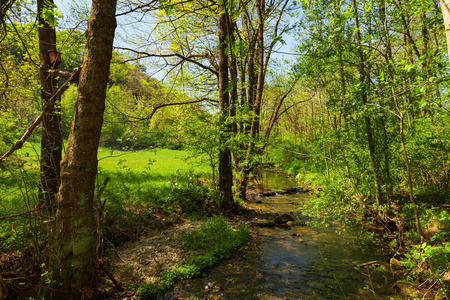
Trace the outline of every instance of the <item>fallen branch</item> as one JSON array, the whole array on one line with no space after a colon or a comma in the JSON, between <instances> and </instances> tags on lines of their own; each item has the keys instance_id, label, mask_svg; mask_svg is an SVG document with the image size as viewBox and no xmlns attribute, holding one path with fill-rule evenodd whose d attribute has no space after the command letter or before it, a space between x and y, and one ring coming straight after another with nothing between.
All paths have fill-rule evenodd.
<instances>
[{"instance_id":1,"label":"fallen branch","mask_svg":"<svg viewBox=\"0 0 450 300\"><path fill-rule=\"evenodd\" d=\"M36 127L41 123L43 119L46 115L54 106L56 100L69 88L70 84L77 81L80 71L81 73L81 67L76 71L71 76L56 92L48 101L45 105L40 114L31 124L20 139L20 140L15 143L9 150L0 157L0 163L9 156L17 150L22 148L22 147L25 142L33 132Z\"/></svg>"},{"instance_id":2,"label":"fallen branch","mask_svg":"<svg viewBox=\"0 0 450 300\"><path fill-rule=\"evenodd\" d=\"M365 263L359 265L358 267L361 268L373 265L375 266L379 266L379 265L377 261L373 261Z\"/></svg>"},{"instance_id":3,"label":"fallen branch","mask_svg":"<svg viewBox=\"0 0 450 300\"><path fill-rule=\"evenodd\" d=\"M8 290L5 283L4 282L2 277L0 274L0 300L2 300L7 299L8 295Z\"/></svg>"},{"instance_id":4,"label":"fallen branch","mask_svg":"<svg viewBox=\"0 0 450 300\"><path fill-rule=\"evenodd\" d=\"M116 287L118 291L124 291L124 289L120 284L108 270L106 266L103 266L103 269L104 271L111 280Z\"/></svg>"},{"instance_id":5,"label":"fallen branch","mask_svg":"<svg viewBox=\"0 0 450 300\"><path fill-rule=\"evenodd\" d=\"M25 212L12 215L5 215L1 217L0 218L0 222L1 220L10 219L16 217L20 217L24 215L29 215L30 213L34 213L39 211L43 209L44 208L36 208Z\"/></svg>"}]
</instances>

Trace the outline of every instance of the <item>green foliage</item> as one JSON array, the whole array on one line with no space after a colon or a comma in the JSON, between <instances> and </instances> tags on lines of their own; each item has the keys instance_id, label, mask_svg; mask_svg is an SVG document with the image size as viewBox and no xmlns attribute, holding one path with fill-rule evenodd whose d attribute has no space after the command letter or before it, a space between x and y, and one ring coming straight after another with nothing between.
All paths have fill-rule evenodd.
<instances>
[{"instance_id":1,"label":"green foliage","mask_svg":"<svg viewBox=\"0 0 450 300\"><path fill-rule=\"evenodd\" d=\"M310 173L305 170L300 170L299 174L296 178L298 181L308 185L318 187L315 193L315 198L310 201L304 203L299 207L304 211L308 211L309 215L315 216L320 219L319 223L316 221L315 225L327 225L337 219L349 226L357 226L364 219L365 206L362 199L358 199L353 191L349 187L347 181L342 180L339 176L327 177L314 173Z\"/></svg>"},{"instance_id":2,"label":"green foliage","mask_svg":"<svg viewBox=\"0 0 450 300\"><path fill-rule=\"evenodd\" d=\"M71 85L69 88L64 94L61 100L61 125L62 135L64 139L67 139L69 135L73 117L74 110L74 106L77 99L77 90L76 86Z\"/></svg>"},{"instance_id":3,"label":"green foliage","mask_svg":"<svg viewBox=\"0 0 450 300\"><path fill-rule=\"evenodd\" d=\"M5 251L12 250L25 251L31 248L35 248L38 244L45 236L45 229L42 223L42 219L38 218L35 213L31 213L37 202L38 172L35 170L27 170L36 166L34 161L28 162L25 157L14 157L0 164L0 248ZM22 150L30 151L26 148Z\"/></svg>"},{"instance_id":4,"label":"green foliage","mask_svg":"<svg viewBox=\"0 0 450 300\"><path fill-rule=\"evenodd\" d=\"M407 254L405 254L406 258L401 261L402 265L409 270L410 276L415 277L420 273L423 272L426 277L430 279L433 284L437 284L441 289L443 294L447 297L450 295L450 291L444 279L445 274L450 271L450 243L448 242L438 246L431 245L427 243L412 246Z\"/></svg>"},{"instance_id":5,"label":"green foliage","mask_svg":"<svg viewBox=\"0 0 450 300\"><path fill-rule=\"evenodd\" d=\"M438 211L434 212L434 216L435 220L437 223L439 231L434 234L432 238L432 241L438 242L442 242L446 240L450 240L450 213L445 210L440 210L442 211Z\"/></svg>"},{"instance_id":6,"label":"green foliage","mask_svg":"<svg viewBox=\"0 0 450 300\"><path fill-rule=\"evenodd\" d=\"M212 267L218 260L230 258L234 249L238 248L250 239L250 234L247 226L241 225L235 230L230 226L225 218L220 216L214 216L199 228L187 234L183 238L184 241L183 246L192 251L203 250L204 254L190 257L184 262L171 269L164 272L159 281L152 282L148 284L144 284L139 287L138 292L139 296L146 296L159 293L169 288L174 284L176 280L191 278L199 274L202 269Z\"/></svg>"},{"instance_id":7,"label":"green foliage","mask_svg":"<svg viewBox=\"0 0 450 300\"><path fill-rule=\"evenodd\" d=\"M72 30L67 29L63 30L57 30L57 48L61 53L62 59L62 63L58 67L59 69L71 72L73 72L78 69L81 65L83 60L84 55L84 51L85 37L84 32L77 30Z\"/></svg>"},{"instance_id":8,"label":"green foliage","mask_svg":"<svg viewBox=\"0 0 450 300\"><path fill-rule=\"evenodd\" d=\"M228 243L233 243L233 240L237 238L241 235L245 236L244 232L247 230L244 226L239 226L236 232L232 230L232 229L225 218L216 216L209 220L197 230L185 235L183 238L184 241L183 246L191 250L202 250L206 249L209 250L216 246L216 244L221 243L227 244Z\"/></svg>"},{"instance_id":9,"label":"green foliage","mask_svg":"<svg viewBox=\"0 0 450 300\"><path fill-rule=\"evenodd\" d=\"M41 16L45 21L50 26L54 28L57 26L59 21L62 16L62 12L57 9L56 5L51 2L47 0L44 1L44 6L40 13L41 13Z\"/></svg>"},{"instance_id":10,"label":"green foliage","mask_svg":"<svg viewBox=\"0 0 450 300\"><path fill-rule=\"evenodd\" d=\"M172 203L172 205L178 205L182 213L194 219L201 218L205 211L214 208L210 206L216 206L220 203L222 198L220 193L212 186L202 183L202 178L206 178L205 173L195 173L193 169L186 172L177 171L177 173L172 175L168 183L172 186L171 193L163 199L168 203Z\"/></svg>"},{"instance_id":11,"label":"green foliage","mask_svg":"<svg viewBox=\"0 0 450 300\"><path fill-rule=\"evenodd\" d=\"M220 131L218 125L218 116L214 116L202 111L194 111L192 118L184 118L178 127L179 135L182 139L185 149L191 153L190 157L200 158L205 162L209 163L213 176L213 182L216 181L215 175L218 163L219 143L219 135Z\"/></svg>"},{"instance_id":12,"label":"green foliage","mask_svg":"<svg viewBox=\"0 0 450 300\"><path fill-rule=\"evenodd\" d=\"M15 113L12 110L8 109L4 111L0 111L0 132L2 132L0 139L0 152L3 153L6 151L8 147L14 143L16 136L20 133L16 125L17 118Z\"/></svg>"}]
</instances>

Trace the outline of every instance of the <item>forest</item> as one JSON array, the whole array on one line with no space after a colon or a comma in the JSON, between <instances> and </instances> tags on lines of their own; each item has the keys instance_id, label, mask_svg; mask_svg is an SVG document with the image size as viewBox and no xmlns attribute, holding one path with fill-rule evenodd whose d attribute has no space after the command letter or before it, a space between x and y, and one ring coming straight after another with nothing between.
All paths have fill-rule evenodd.
<instances>
[{"instance_id":1,"label":"forest","mask_svg":"<svg viewBox=\"0 0 450 300\"><path fill-rule=\"evenodd\" d=\"M450 295L450 30L450 0L186 0L95 0L91 2L46 0L0 0L0 299L448 299ZM188 291L186 287L211 274L230 271L226 266L248 264L256 251L260 257L268 240L266 230L279 230L301 249L316 247L317 237L328 228L353 237L348 241L374 253L373 259L351 264L365 284L355 292L347 290L337 274L341 267L329 267L320 247L315 251L337 287L321 287L295 291L245 290L265 276L255 274L240 290L227 287L226 282L240 286L231 276L200 283L203 292ZM283 196L291 207L285 211L267 211L267 205L280 200ZM262 186L267 173L282 178L284 186ZM299 231L316 230L312 238ZM141 252L150 258L139 263ZM334 250L353 247L334 245ZM293 263L287 270L299 267Z\"/></svg>"}]
</instances>

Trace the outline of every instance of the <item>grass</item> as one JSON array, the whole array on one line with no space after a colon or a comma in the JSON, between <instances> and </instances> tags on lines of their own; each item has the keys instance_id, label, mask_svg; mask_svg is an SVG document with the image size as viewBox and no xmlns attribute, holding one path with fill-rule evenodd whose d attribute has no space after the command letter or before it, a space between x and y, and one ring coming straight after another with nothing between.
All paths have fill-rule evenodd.
<instances>
[{"instance_id":1,"label":"grass","mask_svg":"<svg viewBox=\"0 0 450 300\"><path fill-rule=\"evenodd\" d=\"M186 160L189 152L181 150L157 149L128 152L114 151L104 148L100 148L98 153L99 163L97 187L101 185L107 177L111 178L102 195L102 199L106 199L106 206L107 218L113 220L109 230L123 233L122 236L110 236L111 240L118 242L129 238L138 226L143 226L157 219L173 222L180 218L184 214L201 216L200 208L206 209L208 201L212 199L218 199L214 191L205 184L208 177L205 173L210 172L209 165L202 162L201 158ZM0 218L21 213L30 210L37 202L39 171L38 159L40 151L38 143L28 143L16 153L20 159L10 160L6 169L0 171ZM0 236L9 236L12 228L24 221L20 219L13 220L0 220Z\"/></svg>"},{"instance_id":2,"label":"grass","mask_svg":"<svg viewBox=\"0 0 450 300\"><path fill-rule=\"evenodd\" d=\"M127 171L137 174L148 173L152 174L153 179L161 183L169 181L170 177L180 171L188 171L193 168L198 173L210 172L209 166L201 161L201 159L191 160L187 161L188 152L183 150L155 149L130 152L117 151L113 151L104 148L100 148L98 153L99 163L99 173L104 174L112 174L120 172Z\"/></svg>"},{"instance_id":3,"label":"grass","mask_svg":"<svg viewBox=\"0 0 450 300\"><path fill-rule=\"evenodd\" d=\"M220 195L208 180L210 169L209 164L203 162L201 157L188 160L189 152L181 150L157 149L128 152L116 151L100 148L98 152L99 163L97 188L103 183L106 177L110 178L101 198L106 204L102 224L103 249L107 254L111 248L110 244L116 245L144 234L147 228L155 229L159 225L166 226L177 222L183 218L204 219L216 213L217 202L221 200ZM29 143L17 152L17 158L12 159L0 169L0 251L17 251L23 253L34 251L42 241L48 238L48 228L40 217L35 214L13 217L9 216L31 210L37 202L37 191L39 176L39 143ZM173 269L164 271L161 279L153 284L143 285L140 289L140 293L147 295L170 287L177 279L194 277L203 269L211 266L219 260L230 256L234 249L247 241L250 237L248 230L243 225L235 230L230 227L224 218L214 216L207 224L185 238L185 246L199 254L178 265ZM40 261L36 260L35 264L39 265Z\"/></svg>"},{"instance_id":4,"label":"grass","mask_svg":"<svg viewBox=\"0 0 450 300\"><path fill-rule=\"evenodd\" d=\"M250 232L246 226L241 225L235 230L230 226L225 218L220 216L214 216L203 225L184 236L184 247L191 251L200 251L202 252L192 256L187 259L173 268L165 271L160 278L149 283L141 285L138 290L138 294L145 297L154 294L168 290L178 279L188 279L199 275L201 270L212 267L215 263L221 260L230 258L234 250L247 242L250 238Z\"/></svg>"}]
</instances>

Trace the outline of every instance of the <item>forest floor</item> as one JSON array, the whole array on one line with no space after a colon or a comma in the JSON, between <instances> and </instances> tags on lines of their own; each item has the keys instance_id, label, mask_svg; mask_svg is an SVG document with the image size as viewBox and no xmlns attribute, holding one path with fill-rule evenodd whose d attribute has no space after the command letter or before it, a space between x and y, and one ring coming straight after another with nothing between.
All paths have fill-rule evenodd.
<instances>
[{"instance_id":1,"label":"forest floor","mask_svg":"<svg viewBox=\"0 0 450 300\"><path fill-rule=\"evenodd\" d=\"M101 283L98 287L95 299L140 299L136 292L139 285L148 283L161 275L163 271L174 266L192 254L182 247L182 235L197 227L205 221L194 221L186 219L178 219L177 222L159 222L160 226L147 226L145 230L136 234L134 239L106 247L105 254L107 262L102 264L108 267L109 272L101 272ZM34 294L33 290L37 290L40 284L40 267L35 262L38 254L31 251L25 251L25 253L0 253L0 268L3 278L9 289L10 294L19 297ZM228 219L231 225L236 226L243 223L248 225L253 238L246 244L235 252L229 260L218 263L238 266L246 262L242 261L248 252L258 250L260 242L256 228L259 222L273 219L274 214L262 214L256 210L248 208L244 204L239 214ZM414 283L398 284L399 294L404 290L414 291L418 295L425 294L434 287L426 283L418 289L413 288ZM389 251L389 257L399 250L391 247L393 237L385 233L381 225L371 229L381 236L385 234L384 249ZM260 190L254 189L248 192L250 201L257 201ZM444 280L450 283L450 271L444 275ZM123 290L119 291L118 286L112 282L111 278L115 279ZM398 270L399 275L402 270Z\"/></svg>"},{"instance_id":2,"label":"forest floor","mask_svg":"<svg viewBox=\"0 0 450 300\"><path fill-rule=\"evenodd\" d=\"M205 223L206 221L181 220L183 221L168 228L163 228L147 232L138 239L140 240L126 242L117 247L111 248L108 253L110 259L111 273L112 277L119 282L123 290L119 291L116 286L109 278L103 282L98 289L98 293L108 299L140 299L136 292L137 287L142 284L146 284L160 277L164 270L170 269L193 254L181 246L183 243L182 236ZM269 220L276 216L276 214L262 214L255 210L242 206L240 213L228 219L231 226L235 227L240 224L244 224L248 225L252 236L251 240L234 252L231 258L226 261L227 264L235 265L239 265L243 263L242 257L245 257L248 251L257 251L260 241L256 228L256 223ZM249 191L251 201L257 201L256 195L260 192L258 190Z\"/></svg>"}]
</instances>

